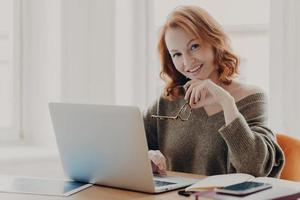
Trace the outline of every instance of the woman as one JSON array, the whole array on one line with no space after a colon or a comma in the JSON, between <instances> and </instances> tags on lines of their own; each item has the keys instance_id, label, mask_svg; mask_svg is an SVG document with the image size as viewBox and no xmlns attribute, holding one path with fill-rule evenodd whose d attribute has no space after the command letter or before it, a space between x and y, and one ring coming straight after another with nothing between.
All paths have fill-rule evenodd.
<instances>
[{"instance_id":1,"label":"woman","mask_svg":"<svg viewBox=\"0 0 300 200\"><path fill-rule=\"evenodd\" d=\"M230 50L227 37L218 23L203 9L193 6L184 6L176 9L170 14L161 31L158 46L161 62L161 77L166 82L165 91L159 99L145 114L144 120L149 150L149 156L152 162L153 172L163 175L169 170L209 175L232 173L247 173L256 176L264 176L279 177L284 163L284 156L272 132L267 126L267 98L263 91L257 87L242 83L235 79L238 71L238 59ZM185 93L180 92L181 85ZM188 107L191 106L191 114Z\"/></svg>"}]
</instances>

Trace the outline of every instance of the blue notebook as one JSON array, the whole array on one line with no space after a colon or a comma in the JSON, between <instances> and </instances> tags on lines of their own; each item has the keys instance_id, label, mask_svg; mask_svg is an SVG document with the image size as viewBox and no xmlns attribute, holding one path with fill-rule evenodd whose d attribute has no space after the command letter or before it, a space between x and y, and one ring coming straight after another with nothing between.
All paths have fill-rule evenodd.
<instances>
[{"instance_id":1,"label":"blue notebook","mask_svg":"<svg viewBox=\"0 0 300 200\"><path fill-rule=\"evenodd\" d=\"M42 178L22 177L10 176L4 175L0 175L0 192L19 193L45 195L64 196L68 196L87 188L91 186L92 184L85 183L73 181L72 180L54 179Z\"/></svg>"}]
</instances>

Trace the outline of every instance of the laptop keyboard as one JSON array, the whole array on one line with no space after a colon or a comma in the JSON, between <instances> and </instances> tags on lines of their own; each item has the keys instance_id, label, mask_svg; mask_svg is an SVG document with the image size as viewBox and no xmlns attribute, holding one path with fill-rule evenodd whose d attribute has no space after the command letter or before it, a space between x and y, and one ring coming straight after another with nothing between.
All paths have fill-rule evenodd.
<instances>
[{"instance_id":1,"label":"laptop keyboard","mask_svg":"<svg viewBox=\"0 0 300 200\"><path fill-rule=\"evenodd\" d=\"M155 187L159 187L169 185L175 184L175 183L163 181L154 180L154 183Z\"/></svg>"}]
</instances>

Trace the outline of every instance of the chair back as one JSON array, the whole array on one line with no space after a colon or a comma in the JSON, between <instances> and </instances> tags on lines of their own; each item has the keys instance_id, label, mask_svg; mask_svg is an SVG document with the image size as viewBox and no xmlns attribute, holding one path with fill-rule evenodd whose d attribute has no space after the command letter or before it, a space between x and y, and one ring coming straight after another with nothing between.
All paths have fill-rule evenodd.
<instances>
[{"instance_id":1,"label":"chair back","mask_svg":"<svg viewBox=\"0 0 300 200\"><path fill-rule=\"evenodd\" d=\"M296 138L282 134L277 134L276 137L279 145L282 149L284 153L285 157L285 165L281 174L280 178L283 179L294 181L300 181L300 140Z\"/></svg>"}]
</instances>

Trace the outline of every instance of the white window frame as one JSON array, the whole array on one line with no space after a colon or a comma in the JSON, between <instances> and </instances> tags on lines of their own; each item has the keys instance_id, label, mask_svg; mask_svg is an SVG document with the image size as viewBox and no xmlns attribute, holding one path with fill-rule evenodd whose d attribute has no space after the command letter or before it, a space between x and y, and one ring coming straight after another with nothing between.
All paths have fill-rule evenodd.
<instances>
[{"instance_id":1,"label":"white window frame","mask_svg":"<svg viewBox=\"0 0 300 200\"><path fill-rule=\"evenodd\" d=\"M21 18L20 20L21 13L20 0L13 0L13 25L12 32L6 31L8 32L0 33L0 37L6 37L12 45L12 51L11 58L7 61L12 63L11 64L13 71L13 101L12 126L6 127L0 127L0 142L5 144L9 144L6 142L16 142L20 141L22 137L21 134L21 92L20 88L21 84L21 22Z\"/></svg>"}]
</instances>

